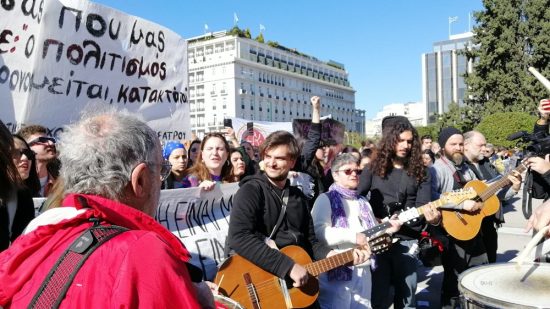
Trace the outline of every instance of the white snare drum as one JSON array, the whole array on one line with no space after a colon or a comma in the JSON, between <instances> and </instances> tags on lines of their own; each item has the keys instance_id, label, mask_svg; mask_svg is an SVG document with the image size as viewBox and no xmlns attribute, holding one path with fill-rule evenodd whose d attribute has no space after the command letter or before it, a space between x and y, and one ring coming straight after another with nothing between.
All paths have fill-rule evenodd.
<instances>
[{"instance_id":1,"label":"white snare drum","mask_svg":"<svg viewBox=\"0 0 550 309\"><path fill-rule=\"evenodd\" d=\"M216 308L217 309L246 309L243 307L238 303L232 299L228 297L219 294L214 296Z\"/></svg>"},{"instance_id":2,"label":"white snare drum","mask_svg":"<svg viewBox=\"0 0 550 309\"><path fill-rule=\"evenodd\" d=\"M501 263L482 266L470 269L461 274L459 278L459 289L461 293L462 308L550 308L550 263L532 263L519 266L514 263Z\"/></svg>"}]
</instances>

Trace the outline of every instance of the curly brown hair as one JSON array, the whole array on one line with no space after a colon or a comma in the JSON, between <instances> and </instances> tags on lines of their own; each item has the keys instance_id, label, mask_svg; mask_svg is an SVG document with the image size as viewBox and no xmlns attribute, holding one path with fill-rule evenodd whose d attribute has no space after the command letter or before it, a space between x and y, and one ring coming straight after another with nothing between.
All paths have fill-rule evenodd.
<instances>
[{"instance_id":1,"label":"curly brown hair","mask_svg":"<svg viewBox=\"0 0 550 309\"><path fill-rule=\"evenodd\" d=\"M411 150L409 157L404 166L408 176L414 177L418 183L419 183L426 179L426 171L424 165L422 164L421 143L417 131L410 123L400 122L387 128L383 131L383 135L380 141L379 141L377 154L375 158L370 164L370 168L373 174L375 174L382 178L385 178L393 168L393 164L392 160L396 157L395 148L399 140L400 134L406 131L411 131L413 135L413 138Z\"/></svg>"}]
</instances>

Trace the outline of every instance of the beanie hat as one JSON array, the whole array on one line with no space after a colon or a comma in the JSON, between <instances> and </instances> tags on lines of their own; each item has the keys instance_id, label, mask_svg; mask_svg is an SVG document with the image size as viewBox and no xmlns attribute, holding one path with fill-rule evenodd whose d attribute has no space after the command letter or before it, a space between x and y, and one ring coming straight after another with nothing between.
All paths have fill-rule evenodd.
<instances>
[{"instance_id":1,"label":"beanie hat","mask_svg":"<svg viewBox=\"0 0 550 309\"><path fill-rule=\"evenodd\" d=\"M185 147L181 142L177 141L169 141L164 145L163 150L163 156L165 160L167 160L174 149L184 149L186 152Z\"/></svg>"},{"instance_id":2,"label":"beanie hat","mask_svg":"<svg viewBox=\"0 0 550 309\"><path fill-rule=\"evenodd\" d=\"M441 148L444 148L447 141L451 136L457 134L462 135L462 132L459 130L453 127L447 127L441 130L438 138L438 142Z\"/></svg>"}]
</instances>

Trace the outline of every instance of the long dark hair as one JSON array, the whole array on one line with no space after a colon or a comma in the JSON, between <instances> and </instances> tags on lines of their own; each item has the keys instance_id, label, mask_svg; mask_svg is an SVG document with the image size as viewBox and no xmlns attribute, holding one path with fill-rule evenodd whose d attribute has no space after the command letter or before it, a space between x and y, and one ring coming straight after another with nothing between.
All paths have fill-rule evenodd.
<instances>
[{"instance_id":1,"label":"long dark hair","mask_svg":"<svg viewBox=\"0 0 550 309\"><path fill-rule=\"evenodd\" d=\"M422 163L420 139L416 130L410 123L403 122L399 122L390 126L383 131L383 135L378 145L378 149L376 159L373 160L370 165L372 172L382 178L386 178L387 176L393 168L393 160L396 156L395 152L395 148L399 141L399 135L406 131L411 131L413 135L412 145L409 158L405 163L404 169L407 171L407 175L415 178L418 183L422 182L426 177L425 167Z\"/></svg>"},{"instance_id":2,"label":"long dark hair","mask_svg":"<svg viewBox=\"0 0 550 309\"><path fill-rule=\"evenodd\" d=\"M0 206L5 203L10 196L14 188L19 188L21 185L21 180L15 164L13 162L13 153L15 149L13 139L10 132L0 119Z\"/></svg>"},{"instance_id":3,"label":"long dark hair","mask_svg":"<svg viewBox=\"0 0 550 309\"><path fill-rule=\"evenodd\" d=\"M28 158L31 163L28 179L23 180L23 184L31 191L33 197L40 197L40 188L41 190L40 182L37 171L36 163L36 159L34 155L30 158ZM17 139L23 143L29 151L31 148L22 136L15 134L13 136L13 140Z\"/></svg>"},{"instance_id":4,"label":"long dark hair","mask_svg":"<svg viewBox=\"0 0 550 309\"><path fill-rule=\"evenodd\" d=\"M193 147L194 144L201 144L201 140L197 139L194 139L190 144L188 150L187 148L188 155L188 159L187 168L191 168L194 163L191 158L191 151ZM197 155L198 158L200 154L200 150L199 153Z\"/></svg>"}]
</instances>

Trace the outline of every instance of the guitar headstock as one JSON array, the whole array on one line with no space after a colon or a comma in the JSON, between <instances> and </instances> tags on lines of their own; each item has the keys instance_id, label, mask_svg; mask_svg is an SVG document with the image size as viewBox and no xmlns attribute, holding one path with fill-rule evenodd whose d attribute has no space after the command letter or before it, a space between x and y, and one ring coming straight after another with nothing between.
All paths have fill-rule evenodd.
<instances>
[{"instance_id":1,"label":"guitar headstock","mask_svg":"<svg viewBox=\"0 0 550 309\"><path fill-rule=\"evenodd\" d=\"M380 253L388 250L389 248L392 244L392 239L390 235L385 233L378 236L372 238L368 240L370 248L370 249L373 254Z\"/></svg>"},{"instance_id":2,"label":"guitar headstock","mask_svg":"<svg viewBox=\"0 0 550 309\"><path fill-rule=\"evenodd\" d=\"M454 208L455 205L458 205L467 200L477 198L478 194L471 186L470 188L464 189L448 192L443 193L440 197L440 201L442 205L444 205L439 208ZM450 204L451 206L447 206Z\"/></svg>"}]
</instances>

